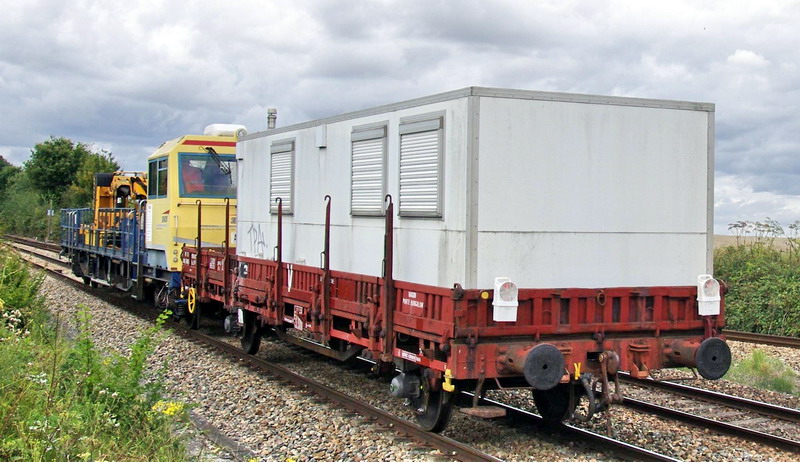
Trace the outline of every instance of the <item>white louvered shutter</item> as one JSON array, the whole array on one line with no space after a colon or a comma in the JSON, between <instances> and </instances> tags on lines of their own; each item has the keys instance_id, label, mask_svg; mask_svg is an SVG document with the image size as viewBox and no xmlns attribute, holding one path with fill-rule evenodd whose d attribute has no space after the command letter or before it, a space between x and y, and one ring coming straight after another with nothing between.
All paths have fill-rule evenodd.
<instances>
[{"instance_id":1,"label":"white louvered shutter","mask_svg":"<svg viewBox=\"0 0 800 462\"><path fill-rule=\"evenodd\" d=\"M272 145L271 149L270 174L270 209L271 213L278 213L278 205L275 200L280 197L282 200L283 213L290 214L293 212L293 181L294 141L289 142L280 142Z\"/></svg>"},{"instance_id":2,"label":"white louvered shutter","mask_svg":"<svg viewBox=\"0 0 800 462\"><path fill-rule=\"evenodd\" d=\"M400 130L400 200L399 209L400 215L409 216L440 216L442 147L441 138L441 119L430 120L401 125Z\"/></svg>"},{"instance_id":3,"label":"white louvered shutter","mask_svg":"<svg viewBox=\"0 0 800 462\"><path fill-rule=\"evenodd\" d=\"M385 132L385 127L352 133L352 165L351 188L351 215L383 215L383 200L385 192Z\"/></svg>"}]
</instances>

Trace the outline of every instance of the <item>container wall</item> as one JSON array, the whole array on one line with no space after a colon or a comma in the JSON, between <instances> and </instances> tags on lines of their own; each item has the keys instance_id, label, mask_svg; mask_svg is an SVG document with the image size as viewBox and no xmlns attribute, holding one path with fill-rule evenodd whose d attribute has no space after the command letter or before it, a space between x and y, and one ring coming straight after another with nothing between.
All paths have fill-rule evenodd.
<instances>
[{"instance_id":1,"label":"container wall","mask_svg":"<svg viewBox=\"0 0 800 462\"><path fill-rule=\"evenodd\" d=\"M710 224L706 206L708 201L709 113L704 111L484 97L480 99L479 153L478 266L477 287L490 287L495 276L509 276L521 287L599 287L694 284L697 275L707 272L706 249Z\"/></svg>"},{"instance_id":2,"label":"container wall","mask_svg":"<svg viewBox=\"0 0 800 462\"><path fill-rule=\"evenodd\" d=\"M267 223L270 218L269 209L269 185L268 176L264 176L269 167L269 142L262 138L246 142L238 141L237 146L238 177L237 206L237 234L236 238L238 254L258 258L272 258L272 250L275 245L274 235Z\"/></svg>"},{"instance_id":3,"label":"container wall","mask_svg":"<svg viewBox=\"0 0 800 462\"><path fill-rule=\"evenodd\" d=\"M325 195L331 196L331 266L333 270L376 276L382 276L383 245L385 217L381 216L352 216L350 206L352 133L354 128L373 124L386 125L386 192L395 199L395 278L413 282L448 287L465 279L465 219L467 98L451 100L347 119L320 125L281 128L237 143L239 162L238 254L245 257L272 258L277 237L277 216L269 211L270 183L270 146L275 142L291 139L295 141L293 214L284 216L283 243L283 258L285 262L319 265L324 241ZM400 122L416 116L441 113L443 121L442 216L421 218L398 216L399 206Z\"/></svg>"}]
</instances>

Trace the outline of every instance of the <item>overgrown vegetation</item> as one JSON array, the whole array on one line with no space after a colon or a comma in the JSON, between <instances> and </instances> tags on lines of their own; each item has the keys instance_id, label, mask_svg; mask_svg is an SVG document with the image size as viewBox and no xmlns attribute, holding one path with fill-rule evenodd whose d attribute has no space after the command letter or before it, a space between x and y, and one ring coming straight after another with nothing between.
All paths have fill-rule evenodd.
<instances>
[{"instance_id":1,"label":"overgrown vegetation","mask_svg":"<svg viewBox=\"0 0 800 462\"><path fill-rule=\"evenodd\" d=\"M4 232L42 238L47 237L47 210L51 209L57 212L62 207L86 207L91 205L93 190L94 173L118 171L120 167L110 152L104 150L94 151L90 146L61 137L51 137L46 141L36 144L32 150L30 159L24 163L23 168L15 167L0 156L0 225ZM52 217L51 236L58 236L58 216Z\"/></svg>"},{"instance_id":2,"label":"overgrown vegetation","mask_svg":"<svg viewBox=\"0 0 800 462\"><path fill-rule=\"evenodd\" d=\"M787 234L778 222L768 219L764 222L736 222L729 227L737 236L737 245L718 249L715 253L715 276L725 281L729 289L726 296L726 320L730 329L772 334L798 336L800 331L800 221L791 224Z\"/></svg>"},{"instance_id":3,"label":"overgrown vegetation","mask_svg":"<svg viewBox=\"0 0 800 462\"><path fill-rule=\"evenodd\" d=\"M797 378L796 373L779 359L769 355L761 349L754 349L748 357L741 361L735 363L726 376L726 378L749 386L786 393L796 393Z\"/></svg>"},{"instance_id":4,"label":"overgrown vegetation","mask_svg":"<svg viewBox=\"0 0 800 462\"><path fill-rule=\"evenodd\" d=\"M98 349L91 338L90 313L82 309L76 320L78 334L74 340L62 336L58 321L48 323L41 296L37 295L43 277L31 272L20 260L5 249L0 249L0 371L0 460L40 461L71 460L156 460L169 461L186 459L183 443L171 433L175 423L185 419L186 413L181 403L166 402L162 398L163 386L157 377L145 377L147 359L157 344L165 314L157 326L143 332L131 346L129 355L109 354Z\"/></svg>"}]
</instances>

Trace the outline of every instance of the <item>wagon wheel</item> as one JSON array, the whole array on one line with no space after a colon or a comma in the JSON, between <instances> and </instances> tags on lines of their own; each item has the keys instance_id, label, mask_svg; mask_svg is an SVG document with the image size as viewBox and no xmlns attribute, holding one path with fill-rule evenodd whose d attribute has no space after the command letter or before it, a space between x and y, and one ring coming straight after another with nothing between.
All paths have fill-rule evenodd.
<instances>
[{"instance_id":1,"label":"wagon wheel","mask_svg":"<svg viewBox=\"0 0 800 462\"><path fill-rule=\"evenodd\" d=\"M548 390L533 390L533 399L539 413L545 421L552 422L560 422L568 418L572 412L570 405L569 384L560 384Z\"/></svg>"},{"instance_id":2,"label":"wagon wheel","mask_svg":"<svg viewBox=\"0 0 800 462\"><path fill-rule=\"evenodd\" d=\"M454 399L451 393L446 392L442 389L434 390L430 389L428 380L423 377L420 380L421 385L420 396L415 398L410 399L411 404L416 410L416 418L419 425L424 430L436 433L443 431L446 427L452 414L453 403Z\"/></svg>"},{"instance_id":3,"label":"wagon wheel","mask_svg":"<svg viewBox=\"0 0 800 462\"><path fill-rule=\"evenodd\" d=\"M198 329L200 325L201 311L200 305L197 300L197 293L195 288L191 287L187 293L187 313L184 319L189 327L189 328L194 330Z\"/></svg>"},{"instance_id":4,"label":"wagon wheel","mask_svg":"<svg viewBox=\"0 0 800 462\"><path fill-rule=\"evenodd\" d=\"M256 314L250 311L243 311L243 318L244 324L241 331L241 338L240 340L242 348L247 354L256 354L259 348L262 336L263 330L259 324Z\"/></svg>"}]
</instances>

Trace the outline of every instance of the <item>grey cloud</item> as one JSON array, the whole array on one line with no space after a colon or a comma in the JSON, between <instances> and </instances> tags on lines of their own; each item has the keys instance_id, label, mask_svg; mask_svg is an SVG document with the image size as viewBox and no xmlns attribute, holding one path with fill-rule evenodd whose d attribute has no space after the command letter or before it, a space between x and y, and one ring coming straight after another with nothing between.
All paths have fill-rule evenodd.
<instances>
[{"instance_id":1,"label":"grey cloud","mask_svg":"<svg viewBox=\"0 0 800 462\"><path fill-rule=\"evenodd\" d=\"M800 195L800 183L797 182L798 176L800 176L800 171L796 166L791 172L785 173L763 173L757 176L751 176L750 181L754 192L774 192L778 194L793 195L797 196Z\"/></svg>"}]
</instances>

